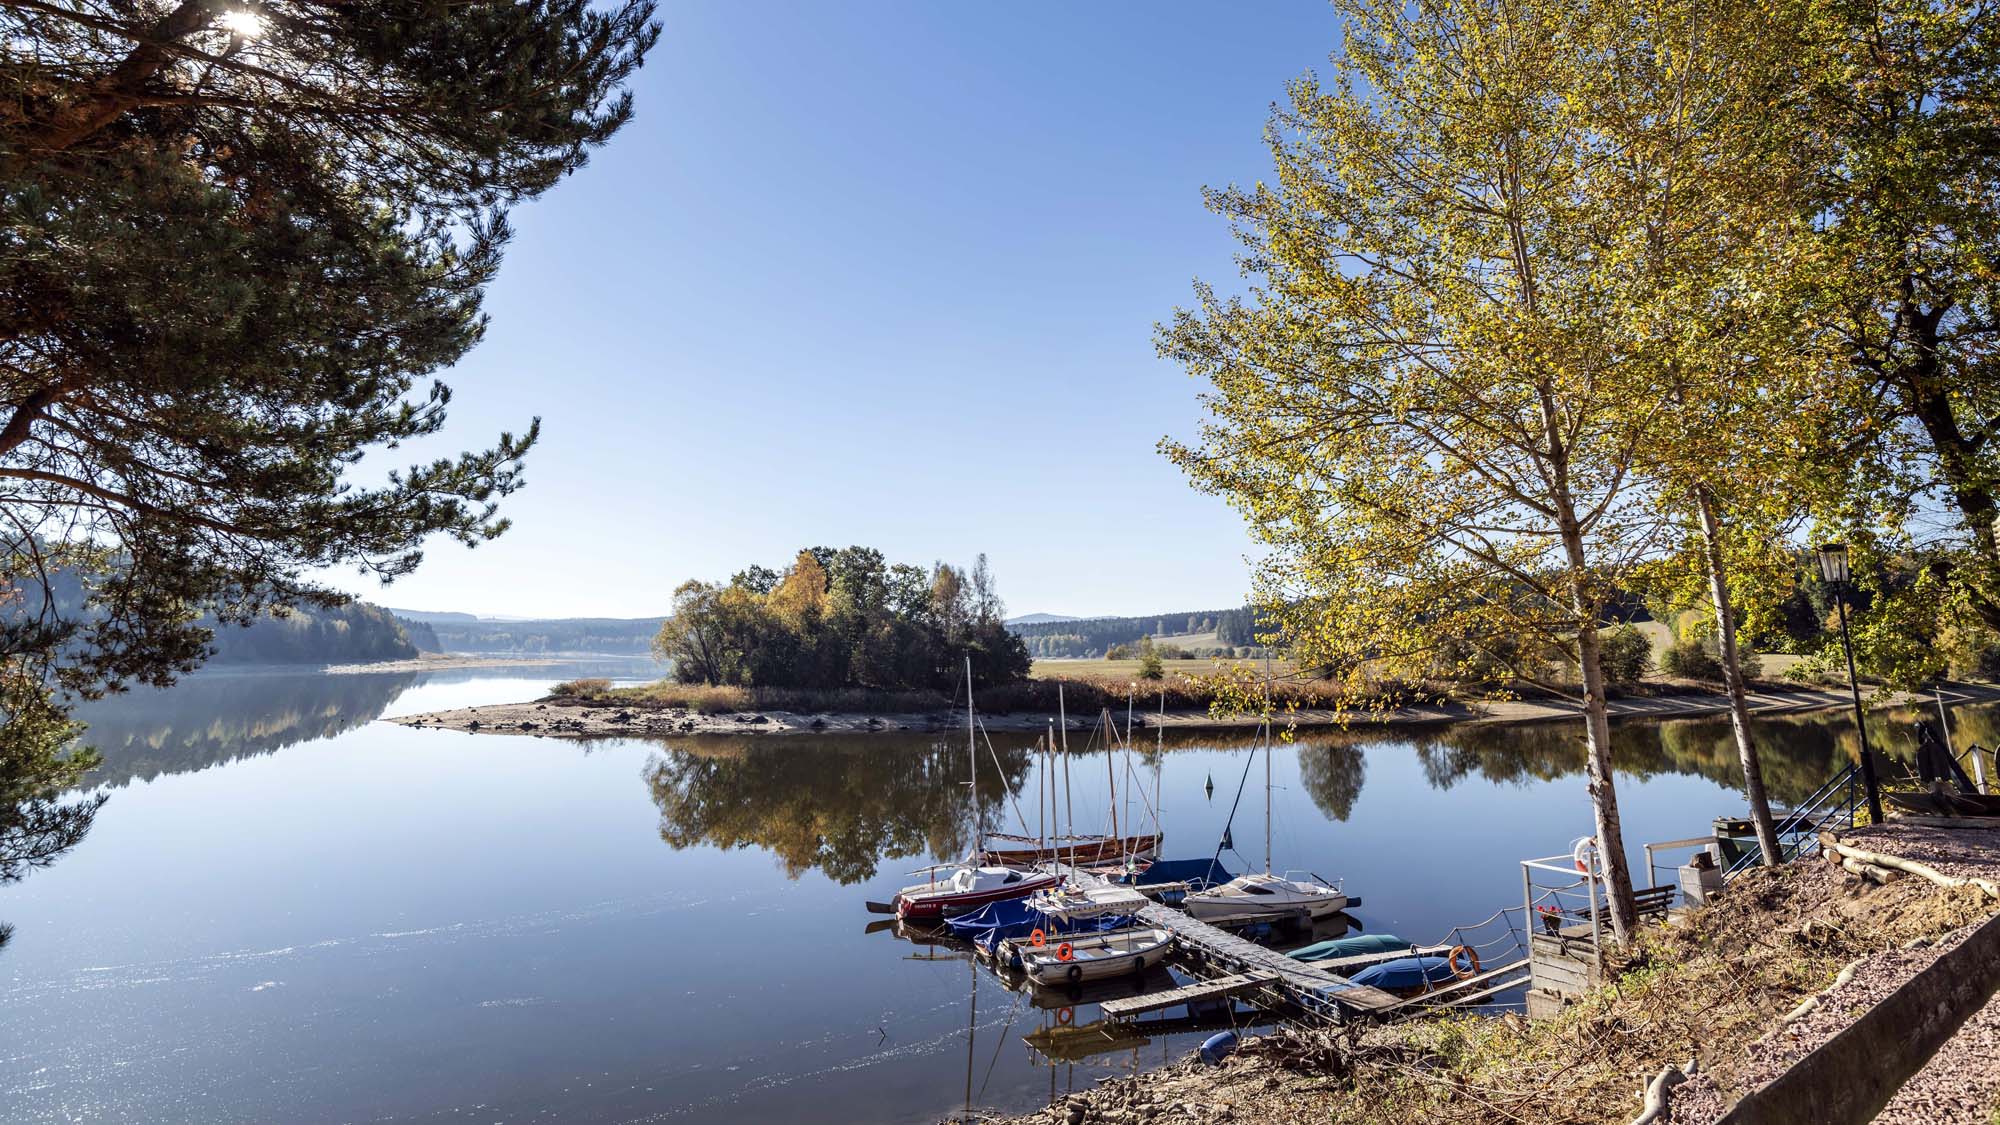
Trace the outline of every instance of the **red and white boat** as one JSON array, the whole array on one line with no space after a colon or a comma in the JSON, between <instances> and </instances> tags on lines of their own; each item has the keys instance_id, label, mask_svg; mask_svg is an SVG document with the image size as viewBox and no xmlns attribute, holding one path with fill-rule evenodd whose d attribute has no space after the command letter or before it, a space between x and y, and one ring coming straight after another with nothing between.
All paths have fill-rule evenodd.
<instances>
[{"instance_id":1,"label":"red and white boat","mask_svg":"<svg viewBox=\"0 0 2000 1125\"><path fill-rule=\"evenodd\" d=\"M910 920L936 920L955 916L975 910L994 902L1024 897L1056 886L1060 879L1052 873L998 866L967 865L949 869L947 874L932 881L903 888L892 900L897 917Z\"/></svg>"}]
</instances>

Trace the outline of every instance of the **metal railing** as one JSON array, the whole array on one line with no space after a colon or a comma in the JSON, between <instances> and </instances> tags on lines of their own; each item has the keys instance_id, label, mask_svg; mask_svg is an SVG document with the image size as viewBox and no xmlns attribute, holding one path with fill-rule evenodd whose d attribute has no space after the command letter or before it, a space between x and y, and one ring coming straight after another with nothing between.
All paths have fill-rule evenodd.
<instances>
[{"instance_id":1,"label":"metal railing","mask_svg":"<svg viewBox=\"0 0 2000 1125\"><path fill-rule=\"evenodd\" d=\"M1859 766L1850 765L1823 785L1775 824L1781 863L1816 854L1820 851L1819 833L1827 828L1853 828L1858 810L1865 805ZM1762 848L1758 846L1750 849L1724 872L1724 882L1762 863Z\"/></svg>"}]
</instances>

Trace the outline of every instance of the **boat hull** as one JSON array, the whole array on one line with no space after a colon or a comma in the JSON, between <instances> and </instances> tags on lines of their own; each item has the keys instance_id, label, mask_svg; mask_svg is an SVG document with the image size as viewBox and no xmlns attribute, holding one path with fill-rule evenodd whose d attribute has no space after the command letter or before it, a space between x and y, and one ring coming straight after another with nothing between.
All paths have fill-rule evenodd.
<instances>
[{"instance_id":1,"label":"boat hull","mask_svg":"<svg viewBox=\"0 0 2000 1125\"><path fill-rule=\"evenodd\" d=\"M1013 866L1029 866L1049 861L1072 862L1079 866L1089 866L1122 861L1127 858L1140 859L1152 858L1157 854L1161 840L1160 835L1143 835L1118 838L1108 838L1058 847L1014 849L991 849L982 853L982 862Z\"/></svg>"},{"instance_id":2,"label":"boat hull","mask_svg":"<svg viewBox=\"0 0 2000 1125\"><path fill-rule=\"evenodd\" d=\"M939 920L970 912L995 902L1021 898L1056 885L1057 881L1053 875L1042 875L994 888L960 892L943 889L931 890L925 885L900 891L894 901L897 918L909 920Z\"/></svg>"},{"instance_id":3,"label":"boat hull","mask_svg":"<svg viewBox=\"0 0 2000 1125\"><path fill-rule=\"evenodd\" d=\"M1173 942L1171 932L1151 928L1115 932L1054 943L1024 952L1022 956L1022 970L1031 981L1042 987L1068 987L1111 978L1141 974L1161 964L1171 954ZM1061 960L1060 951L1065 943L1072 948L1072 960Z\"/></svg>"}]
</instances>

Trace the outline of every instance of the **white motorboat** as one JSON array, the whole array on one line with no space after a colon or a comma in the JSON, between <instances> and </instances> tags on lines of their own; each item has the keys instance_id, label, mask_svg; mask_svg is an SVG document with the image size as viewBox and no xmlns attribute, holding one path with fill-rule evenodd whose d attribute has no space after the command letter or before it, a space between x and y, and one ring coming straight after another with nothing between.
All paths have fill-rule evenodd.
<instances>
[{"instance_id":1,"label":"white motorboat","mask_svg":"<svg viewBox=\"0 0 2000 1125\"><path fill-rule=\"evenodd\" d=\"M1164 928L1147 927L1047 940L1042 946L1025 948L1021 954L1023 971L1037 986L1060 987L1142 973L1162 963L1172 951L1173 935Z\"/></svg>"},{"instance_id":2,"label":"white motorboat","mask_svg":"<svg viewBox=\"0 0 2000 1125\"><path fill-rule=\"evenodd\" d=\"M1338 912L1348 906L1349 900L1338 885L1329 885L1314 877L1289 872L1283 876L1261 872L1243 875L1217 887L1187 895L1182 907L1193 917L1211 923L1247 923L1304 917L1315 921Z\"/></svg>"}]
</instances>

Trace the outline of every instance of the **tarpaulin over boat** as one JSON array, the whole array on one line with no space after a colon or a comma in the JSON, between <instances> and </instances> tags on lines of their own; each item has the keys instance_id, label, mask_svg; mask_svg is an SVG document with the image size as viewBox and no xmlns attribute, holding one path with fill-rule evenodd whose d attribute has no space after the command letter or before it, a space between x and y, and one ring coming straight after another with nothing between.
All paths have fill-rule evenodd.
<instances>
[{"instance_id":1,"label":"tarpaulin over boat","mask_svg":"<svg viewBox=\"0 0 2000 1125\"><path fill-rule=\"evenodd\" d=\"M977 911L946 921L955 937L973 942L990 951L1003 939L1028 937L1035 928L1043 928L1047 933L1088 934L1129 928L1137 924L1136 919L1125 915L1108 915L1083 919L1053 920L1019 900L1007 900L990 904Z\"/></svg>"},{"instance_id":2,"label":"tarpaulin over boat","mask_svg":"<svg viewBox=\"0 0 2000 1125\"><path fill-rule=\"evenodd\" d=\"M1183 860L1156 860L1133 880L1134 885L1145 886L1176 882L1185 882L1198 887L1220 885L1235 877L1214 859L1187 859Z\"/></svg>"},{"instance_id":3,"label":"tarpaulin over boat","mask_svg":"<svg viewBox=\"0 0 2000 1125\"><path fill-rule=\"evenodd\" d=\"M1353 974L1349 979L1355 984L1390 990L1415 989L1452 980L1455 975L1449 958L1445 956L1421 956L1402 958L1367 967Z\"/></svg>"},{"instance_id":4,"label":"tarpaulin over boat","mask_svg":"<svg viewBox=\"0 0 2000 1125\"><path fill-rule=\"evenodd\" d=\"M1361 934L1323 941L1290 951L1288 956L1303 961L1318 961L1375 954L1402 952L1414 948L1412 943L1392 934Z\"/></svg>"}]
</instances>

